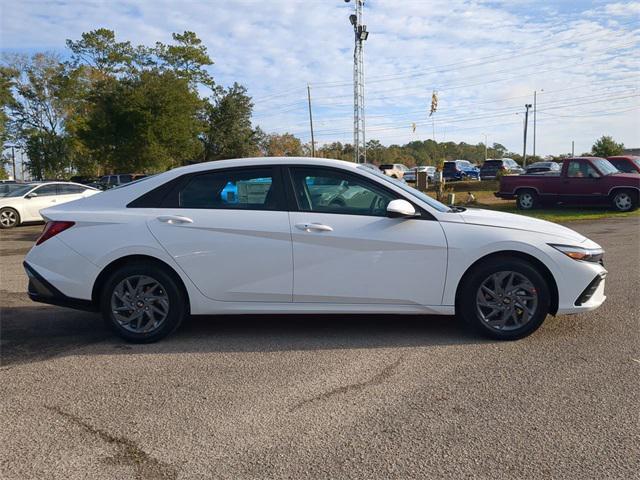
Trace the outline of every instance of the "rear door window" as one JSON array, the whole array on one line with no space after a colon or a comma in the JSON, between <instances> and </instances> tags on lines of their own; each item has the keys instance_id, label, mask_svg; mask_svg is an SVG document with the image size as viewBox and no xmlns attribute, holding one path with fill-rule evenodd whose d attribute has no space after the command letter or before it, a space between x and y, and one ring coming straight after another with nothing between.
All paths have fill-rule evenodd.
<instances>
[{"instance_id":1,"label":"rear door window","mask_svg":"<svg viewBox=\"0 0 640 480\"><path fill-rule=\"evenodd\" d=\"M273 168L255 168L257 169L225 170L206 173L193 176L178 193L178 203L180 208L211 209L266 210L285 210L283 193L282 188L276 178Z\"/></svg>"},{"instance_id":2,"label":"rear door window","mask_svg":"<svg viewBox=\"0 0 640 480\"><path fill-rule=\"evenodd\" d=\"M58 187L58 193L61 195L80 194L82 193L87 189L83 187L78 185L68 184L59 184Z\"/></svg>"},{"instance_id":3,"label":"rear door window","mask_svg":"<svg viewBox=\"0 0 640 480\"><path fill-rule=\"evenodd\" d=\"M44 185L38 188L33 192L38 194L37 195L41 197L44 196L54 196L58 194L57 184L53 184L51 185Z\"/></svg>"}]
</instances>

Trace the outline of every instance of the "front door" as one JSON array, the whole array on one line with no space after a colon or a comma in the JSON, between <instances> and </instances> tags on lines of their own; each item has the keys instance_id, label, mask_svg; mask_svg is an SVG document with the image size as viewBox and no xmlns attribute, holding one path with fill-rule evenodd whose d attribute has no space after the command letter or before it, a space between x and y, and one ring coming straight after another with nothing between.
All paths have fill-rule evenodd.
<instances>
[{"instance_id":1,"label":"front door","mask_svg":"<svg viewBox=\"0 0 640 480\"><path fill-rule=\"evenodd\" d=\"M39 187L30 193L36 195L26 199L26 210L30 218L22 220L28 221L41 220L42 218L39 212L44 209L55 206L57 203L58 198L57 193L57 184L47 184Z\"/></svg>"},{"instance_id":2,"label":"front door","mask_svg":"<svg viewBox=\"0 0 640 480\"><path fill-rule=\"evenodd\" d=\"M356 304L402 304L441 305L447 263L447 245L443 231L438 222L424 217L413 219L387 217L386 208L388 203L399 196L362 176L338 169L322 167L291 167L290 177L298 211L291 212L290 219L293 243L294 271L294 302L310 302Z\"/></svg>"},{"instance_id":3,"label":"front door","mask_svg":"<svg viewBox=\"0 0 640 480\"><path fill-rule=\"evenodd\" d=\"M559 200L564 203L569 204L591 204L598 203L605 196L607 192L603 191L604 187L601 176L593 166L589 162L579 159L576 160L571 160L567 168L567 175L563 182L561 191L559 193Z\"/></svg>"},{"instance_id":4,"label":"front door","mask_svg":"<svg viewBox=\"0 0 640 480\"><path fill-rule=\"evenodd\" d=\"M288 213L286 209L278 170L270 167L256 167L239 169L215 170L190 176L179 188L168 208L154 209L148 224L153 234L204 295L210 299L222 301L291 302L293 286L292 249Z\"/></svg>"}]
</instances>

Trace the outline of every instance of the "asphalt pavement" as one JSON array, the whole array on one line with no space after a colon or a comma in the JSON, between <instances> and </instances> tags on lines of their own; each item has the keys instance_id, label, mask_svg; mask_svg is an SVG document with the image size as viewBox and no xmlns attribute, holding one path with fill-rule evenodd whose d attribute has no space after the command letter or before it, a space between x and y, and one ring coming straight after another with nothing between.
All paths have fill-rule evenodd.
<instances>
[{"instance_id":1,"label":"asphalt pavement","mask_svg":"<svg viewBox=\"0 0 640 480\"><path fill-rule=\"evenodd\" d=\"M599 310L577 316L550 317L536 333L526 339L507 343L484 340L468 333L454 317L355 316L249 316L189 319L175 335L155 345L130 345L114 337L103 325L99 315L31 303L25 294L26 280L20 264L42 226L29 226L0 232L0 477L4 479L238 479L537 478L622 479L640 477L640 218L569 224L606 248L607 300Z\"/></svg>"}]
</instances>

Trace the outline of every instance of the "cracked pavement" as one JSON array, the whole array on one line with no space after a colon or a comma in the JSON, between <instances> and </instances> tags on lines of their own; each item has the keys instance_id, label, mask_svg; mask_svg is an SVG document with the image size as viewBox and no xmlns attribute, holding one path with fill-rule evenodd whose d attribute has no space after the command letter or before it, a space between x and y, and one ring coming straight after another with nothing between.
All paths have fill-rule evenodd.
<instances>
[{"instance_id":1,"label":"cracked pavement","mask_svg":"<svg viewBox=\"0 0 640 480\"><path fill-rule=\"evenodd\" d=\"M608 300L600 310L578 316L550 317L536 334L517 342L503 343L476 338L450 317L352 316L253 316L189 319L175 335L155 345L129 345L110 335L98 315L31 303L25 295L26 279L20 263L42 226L30 226L0 232L0 359L0 476L4 479L152 479L383 478L636 478L640 469L640 426L638 386L640 382L640 218L630 218L568 225L605 246Z\"/></svg>"}]
</instances>

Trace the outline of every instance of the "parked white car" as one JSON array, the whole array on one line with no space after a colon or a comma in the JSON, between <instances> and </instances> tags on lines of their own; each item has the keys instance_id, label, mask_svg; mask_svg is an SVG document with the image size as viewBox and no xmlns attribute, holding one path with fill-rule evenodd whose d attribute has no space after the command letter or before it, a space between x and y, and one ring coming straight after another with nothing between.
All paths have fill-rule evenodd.
<instances>
[{"instance_id":1,"label":"parked white car","mask_svg":"<svg viewBox=\"0 0 640 480\"><path fill-rule=\"evenodd\" d=\"M203 163L176 169L72 203L48 208L42 214L49 221L25 260L30 296L34 301L101 311L109 327L127 340L143 343L158 340L176 329L186 315L258 313L371 313L460 315L481 332L498 339L516 339L532 333L548 315L578 313L595 309L605 301L603 251L598 244L563 226L522 216L478 209L451 208L404 184L370 168L334 160L297 158L258 158Z\"/></svg>"},{"instance_id":2,"label":"parked white car","mask_svg":"<svg viewBox=\"0 0 640 480\"><path fill-rule=\"evenodd\" d=\"M14 227L26 222L43 221L40 210L90 196L101 191L85 185L69 182L42 182L38 183L23 184L21 188L17 188L0 197L0 228L5 229Z\"/></svg>"},{"instance_id":3,"label":"parked white car","mask_svg":"<svg viewBox=\"0 0 640 480\"><path fill-rule=\"evenodd\" d=\"M417 172L426 172L427 178L428 183L433 183L436 170L435 166L417 166L412 168L404 174L404 180L411 183L416 182L417 178Z\"/></svg>"}]
</instances>

